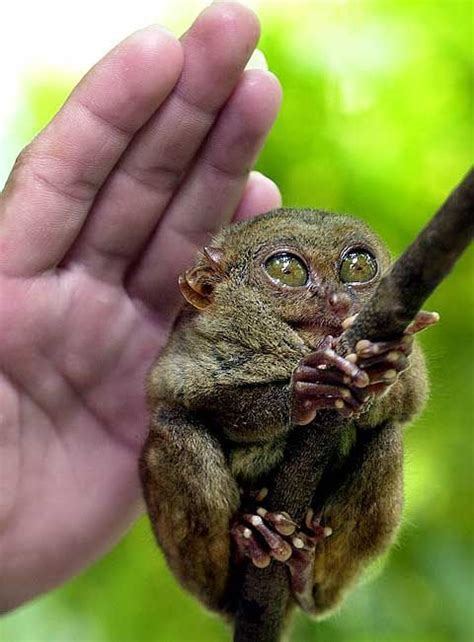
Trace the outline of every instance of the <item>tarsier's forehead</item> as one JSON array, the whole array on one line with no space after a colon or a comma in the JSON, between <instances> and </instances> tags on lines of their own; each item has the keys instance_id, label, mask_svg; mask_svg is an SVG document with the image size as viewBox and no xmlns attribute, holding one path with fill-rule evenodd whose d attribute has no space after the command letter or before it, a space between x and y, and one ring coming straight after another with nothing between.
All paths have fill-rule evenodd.
<instances>
[{"instance_id":1,"label":"tarsier's forehead","mask_svg":"<svg viewBox=\"0 0 474 642\"><path fill-rule=\"evenodd\" d=\"M303 209L304 210L286 208L272 211L248 221L230 227L224 230L216 239L218 245L224 248L232 248L237 252L252 253L265 245L290 243L303 248L312 249L316 252L321 251L339 254L343 247L355 244L366 244L374 249L383 250L384 259L389 260L388 254L385 250L384 245L374 232L362 221L354 217L317 210Z\"/></svg>"}]
</instances>

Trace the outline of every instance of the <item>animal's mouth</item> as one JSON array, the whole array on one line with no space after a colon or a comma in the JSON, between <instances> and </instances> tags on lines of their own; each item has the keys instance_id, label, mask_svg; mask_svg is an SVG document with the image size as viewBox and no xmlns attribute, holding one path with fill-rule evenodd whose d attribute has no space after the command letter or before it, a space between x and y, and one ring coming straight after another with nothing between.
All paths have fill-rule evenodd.
<instances>
[{"instance_id":1,"label":"animal's mouth","mask_svg":"<svg viewBox=\"0 0 474 642\"><path fill-rule=\"evenodd\" d=\"M345 320L351 317L355 314L360 311L360 304L356 301L352 300L347 294L335 293L334 292L329 294L323 299L315 297L311 303L298 311L290 322L291 327L297 332L305 334L308 339L312 342L313 338L318 339L321 337L331 336L335 338L339 337L346 330Z\"/></svg>"},{"instance_id":2,"label":"animal's mouth","mask_svg":"<svg viewBox=\"0 0 474 642\"><path fill-rule=\"evenodd\" d=\"M326 336L330 335L334 337L340 336L344 330L341 319L337 318L319 318L303 319L289 323L295 331L305 331L315 335Z\"/></svg>"}]
</instances>

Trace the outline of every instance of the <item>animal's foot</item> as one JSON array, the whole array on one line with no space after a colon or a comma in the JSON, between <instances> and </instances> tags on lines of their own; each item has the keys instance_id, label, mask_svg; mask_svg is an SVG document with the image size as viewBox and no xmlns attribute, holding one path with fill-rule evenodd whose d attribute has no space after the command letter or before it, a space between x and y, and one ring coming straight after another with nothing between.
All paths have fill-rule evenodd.
<instances>
[{"instance_id":1,"label":"animal's foot","mask_svg":"<svg viewBox=\"0 0 474 642\"><path fill-rule=\"evenodd\" d=\"M271 513L261 506L253 513L244 513L240 515L232 526L231 531L238 553L242 557L247 557L251 559L253 564L260 568L264 568L270 564L272 558L283 562L289 559L292 553L292 547L288 539L296 530L297 524L284 512Z\"/></svg>"},{"instance_id":2,"label":"animal's foot","mask_svg":"<svg viewBox=\"0 0 474 642\"><path fill-rule=\"evenodd\" d=\"M305 527L293 537L293 553L287 562L290 573L292 594L297 602L303 610L308 611L314 610L314 600L313 596L314 578L314 561L316 553L317 545L332 534L332 528L321 525L321 515L315 515L311 508L307 514L305 520Z\"/></svg>"},{"instance_id":3,"label":"animal's foot","mask_svg":"<svg viewBox=\"0 0 474 642\"><path fill-rule=\"evenodd\" d=\"M259 568L265 568L271 563L273 559L286 564L289 570L291 589L295 599L302 608L309 611L314 608L313 591L314 558L318 543L332 534L332 529L321 524L321 515L315 516L312 510L308 511L303 528L297 530L297 525L286 512L271 513L261 506L255 513L244 513L236 520L231 529L232 536L235 543L239 558L250 558L255 566Z\"/></svg>"}]
</instances>

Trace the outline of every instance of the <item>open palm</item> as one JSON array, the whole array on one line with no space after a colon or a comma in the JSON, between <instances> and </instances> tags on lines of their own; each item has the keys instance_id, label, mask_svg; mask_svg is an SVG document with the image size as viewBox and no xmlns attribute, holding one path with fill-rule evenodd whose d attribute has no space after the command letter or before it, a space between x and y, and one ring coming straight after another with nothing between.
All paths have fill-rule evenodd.
<instances>
[{"instance_id":1,"label":"open palm","mask_svg":"<svg viewBox=\"0 0 474 642\"><path fill-rule=\"evenodd\" d=\"M144 382L147 369L163 345L180 305L175 276L190 262L195 251L220 224L279 205L279 192L269 180L249 170L275 117L280 99L279 85L270 73L243 70L259 36L255 15L237 4L220 3L204 11L180 42L158 27L148 28L128 38L97 64L81 82L52 122L19 157L0 199L0 607L5 610L63 581L106 551L123 533L141 509L136 460L147 429Z\"/></svg>"}]
</instances>

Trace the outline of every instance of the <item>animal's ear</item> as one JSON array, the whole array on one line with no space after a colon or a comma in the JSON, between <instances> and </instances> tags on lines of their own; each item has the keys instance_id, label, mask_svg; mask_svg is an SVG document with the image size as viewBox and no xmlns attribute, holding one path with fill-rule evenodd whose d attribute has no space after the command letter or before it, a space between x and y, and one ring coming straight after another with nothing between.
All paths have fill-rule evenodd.
<instances>
[{"instance_id":1,"label":"animal's ear","mask_svg":"<svg viewBox=\"0 0 474 642\"><path fill-rule=\"evenodd\" d=\"M205 308L212 303L215 285L220 281L223 275L223 258L224 253L221 249L210 246L204 248L198 259L197 263L194 267L187 270L179 276L178 282L182 295L191 305L200 310Z\"/></svg>"}]
</instances>

